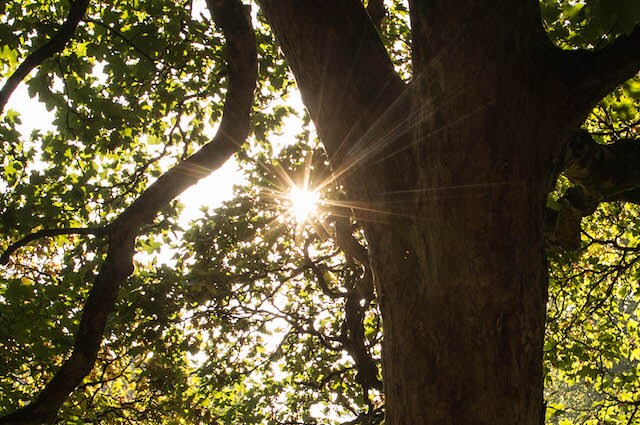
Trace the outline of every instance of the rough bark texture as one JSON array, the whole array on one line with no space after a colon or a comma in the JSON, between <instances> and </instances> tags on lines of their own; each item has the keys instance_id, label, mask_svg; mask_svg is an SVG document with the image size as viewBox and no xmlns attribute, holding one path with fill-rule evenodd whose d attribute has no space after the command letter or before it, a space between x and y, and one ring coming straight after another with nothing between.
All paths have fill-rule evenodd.
<instances>
[{"instance_id":1,"label":"rough bark texture","mask_svg":"<svg viewBox=\"0 0 640 425\"><path fill-rule=\"evenodd\" d=\"M384 256L378 269L384 296L385 341L384 357L387 411L390 424L541 424L544 418L542 356L546 295L546 276L542 226L544 200L553 170L553 151L542 144L566 132L549 112L540 78L547 71L537 64L550 47L529 7L495 1L491 11L480 11L477 3L456 11L444 2L414 3L413 13L414 67L418 77L415 83L415 106L417 113L413 152L419 174L413 203L419 218L404 230L405 266L390 268L386 265L403 259L380 249L378 256ZM556 103L562 102L563 91L555 89ZM451 32L435 31L448 21ZM512 11L509 20L502 18L507 10Z\"/></svg>"},{"instance_id":2,"label":"rough bark texture","mask_svg":"<svg viewBox=\"0 0 640 425\"><path fill-rule=\"evenodd\" d=\"M361 3L356 0L263 0L259 1L279 41L335 169L356 207L356 215L365 229L384 323L383 366L387 425L410 424L539 424L544 422L542 352L547 291L543 228L545 198L559 172L565 146L599 96L629 75L629 70L601 79L582 71L583 83L570 85L564 68L579 55L559 51L545 38L536 1L516 2L505 0L492 2L466 1L454 4L447 0L411 1L414 80L406 87L398 80ZM581 60L595 62L608 54L587 54ZM633 64L614 51L613 56L631 69ZM623 50L628 42L619 42L614 49Z\"/></svg>"}]
</instances>

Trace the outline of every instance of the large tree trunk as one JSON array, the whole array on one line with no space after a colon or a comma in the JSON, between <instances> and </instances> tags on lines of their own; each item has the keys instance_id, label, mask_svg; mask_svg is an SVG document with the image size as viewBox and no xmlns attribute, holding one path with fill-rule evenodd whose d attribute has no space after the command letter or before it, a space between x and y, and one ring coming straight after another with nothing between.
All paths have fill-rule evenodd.
<instances>
[{"instance_id":1,"label":"large tree trunk","mask_svg":"<svg viewBox=\"0 0 640 425\"><path fill-rule=\"evenodd\" d=\"M544 196L548 188L536 150L540 141L540 112L545 109L535 101L521 102L526 96L520 83L472 72L462 76L449 67L442 81L444 93L434 112L428 88L419 87L416 108L420 109L412 154L399 170L414 168L419 171L413 188L398 187L396 202L386 204L402 216L389 218L385 224L366 224L367 232L384 322L383 365L388 424L541 424L544 418L542 356L546 295L546 268L543 249L543 230ZM470 82L461 100L450 99L447 94L460 80ZM502 90L484 91L491 83Z\"/></svg>"},{"instance_id":2,"label":"large tree trunk","mask_svg":"<svg viewBox=\"0 0 640 425\"><path fill-rule=\"evenodd\" d=\"M415 6L413 23L416 121L409 162L403 169L414 168L418 173L404 221L392 227L368 226L384 321L384 379L388 424L542 424L544 419L542 354L546 298L546 268L543 247L543 223L544 203L553 169L549 147L543 145L558 136L558 123L546 117L545 87L533 53L544 48L544 38L535 38L538 23L526 22L531 15L513 15L506 19L470 7L455 11L442 2L430 1L428 6ZM529 38L500 26L518 25ZM490 8L499 9L504 2L495 1Z\"/></svg>"},{"instance_id":3,"label":"large tree trunk","mask_svg":"<svg viewBox=\"0 0 640 425\"><path fill-rule=\"evenodd\" d=\"M546 294L546 270L542 249L541 224L541 207L526 197L529 192L515 193L463 189L430 198L428 194L418 197L420 219L385 227L379 226L368 233L384 318L384 382L388 424L540 424L544 416L542 398L542 351Z\"/></svg>"},{"instance_id":4,"label":"large tree trunk","mask_svg":"<svg viewBox=\"0 0 640 425\"><path fill-rule=\"evenodd\" d=\"M283 48L332 163L356 205L371 208L355 212L365 229L384 323L383 364L387 425L454 424L540 424L544 422L542 353L547 292L542 226L546 194L557 171L561 145L581 119L574 108L569 108L565 88L546 66L554 51L541 28L536 1L464 2L456 7L446 0L412 3L414 80L406 88L399 82L358 0L262 0L261 4Z\"/></svg>"}]
</instances>

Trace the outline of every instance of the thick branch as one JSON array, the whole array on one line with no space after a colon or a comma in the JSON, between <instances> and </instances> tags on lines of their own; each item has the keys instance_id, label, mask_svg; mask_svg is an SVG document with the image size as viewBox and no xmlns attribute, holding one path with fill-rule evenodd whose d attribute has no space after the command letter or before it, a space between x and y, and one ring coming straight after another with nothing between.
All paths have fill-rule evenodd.
<instances>
[{"instance_id":1,"label":"thick branch","mask_svg":"<svg viewBox=\"0 0 640 425\"><path fill-rule=\"evenodd\" d=\"M587 131L580 131L570 143L568 160L564 173L571 181L580 186L594 198L600 201L618 200L636 202L637 198L632 196L627 200L627 194L632 195L640 188L640 140L632 139L621 139L611 144L598 144Z\"/></svg>"},{"instance_id":2,"label":"thick branch","mask_svg":"<svg viewBox=\"0 0 640 425\"><path fill-rule=\"evenodd\" d=\"M34 402L0 420L4 424L32 424L52 421L65 400L91 370L95 362L107 320L115 305L118 291L122 283L133 271L132 259L136 234L141 226L151 223L157 212L185 189L221 165L237 150L248 134L249 128L249 117L257 75L255 40L248 11L239 0L209 0L208 4L216 21L225 35L228 44L229 84L221 125L213 141L179 165L170 170L153 184L109 226L109 246L106 259L95 281L84 309L72 354Z\"/></svg>"},{"instance_id":3,"label":"thick branch","mask_svg":"<svg viewBox=\"0 0 640 425\"><path fill-rule=\"evenodd\" d=\"M621 84L635 75L640 69L640 25L638 25L629 36L619 36L614 42L602 49L594 51L583 50L575 51L560 51L560 58L557 63L559 73L564 76L568 86L572 87L577 97L593 105Z\"/></svg>"},{"instance_id":4,"label":"thick branch","mask_svg":"<svg viewBox=\"0 0 640 425\"><path fill-rule=\"evenodd\" d=\"M224 164L240 147L248 135L249 129L249 118L257 76L257 65L255 40L249 16L237 0L208 0L207 2L215 21L221 26L227 41L229 86L223 112L223 119L213 140L187 159L164 174L145 191L117 220L117 225L128 226L139 226L153 218L156 213L182 192Z\"/></svg>"},{"instance_id":5,"label":"thick branch","mask_svg":"<svg viewBox=\"0 0 640 425\"><path fill-rule=\"evenodd\" d=\"M337 299L346 297L345 293L338 292L333 290L329 285L327 281L324 276L323 271L316 262L312 260L309 250L311 243L316 239L313 237L309 237L305 243L303 252L305 258L306 264L311 270L320 288L326 296L332 299Z\"/></svg>"},{"instance_id":6,"label":"thick branch","mask_svg":"<svg viewBox=\"0 0 640 425\"><path fill-rule=\"evenodd\" d=\"M640 204L640 141L633 139L620 139L611 144L598 144L587 131L581 130L572 139L567 150L564 173L576 186L572 188L559 200L560 210L552 215L549 232L549 241L566 249L577 249L580 244L580 225L582 217L592 214L600 202L613 201L622 201Z\"/></svg>"},{"instance_id":7,"label":"thick branch","mask_svg":"<svg viewBox=\"0 0 640 425\"><path fill-rule=\"evenodd\" d=\"M378 406L371 411L366 413L360 414L356 419L346 422L341 423L340 425L376 425L382 423L384 420L385 415L384 410L384 406Z\"/></svg>"},{"instance_id":8,"label":"thick branch","mask_svg":"<svg viewBox=\"0 0 640 425\"><path fill-rule=\"evenodd\" d=\"M409 115L409 103L404 84L394 70L393 65L365 9L360 0L260 0L259 3L281 46L299 85L303 98L331 160L334 171L343 178L359 167L371 163L384 152L389 153L402 135L398 123L407 120ZM369 166L367 179L371 181L373 172Z\"/></svg>"},{"instance_id":9,"label":"thick branch","mask_svg":"<svg viewBox=\"0 0 640 425\"><path fill-rule=\"evenodd\" d=\"M374 388L382 391L382 383L378 377L378 366L367 349L364 325L364 319L368 305L361 306L358 294L354 291L347 299L345 305L345 320L344 324L348 333L345 343L348 351L353 358L357 369L356 381L366 390Z\"/></svg>"},{"instance_id":10,"label":"thick branch","mask_svg":"<svg viewBox=\"0 0 640 425\"><path fill-rule=\"evenodd\" d=\"M355 286L351 288L345 302L345 317L344 326L346 333L344 342L356 365L357 372L356 379L366 392L371 388L382 389L382 383L378 377L378 368L367 347L363 320L370 303L374 299L373 286L373 279L367 249L359 243L352 233L353 229L348 217L334 216L330 219L334 222L335 233L334 240L336 244L344 253L349 264L356 270L359 265L363 266L365 271L363 276L357 278Z\"/></svg>"},{"instance_id":11,"label":"thick branch","mask_svg":"<svg viewBox=\"0 0 640 425\"><path fill-rule=\"evenodd\" d=\"M334 223L335 233L335 242L345 253L348 259L352 261L353 260L362 266L369 267L369 258L367 249L353 236L353 229L348 217L338 216L332 216L331 218Z\"/></svg>"},{"instance_id":12,"label":"thick branch","mask_svg":"<svg viewBox=\"0 0 640 425\"><path fill-rule=\"evenodd\" d=\"M384 4L384 0L369 0L367 5L366 10L375 28L379 30L381 27L382 21L386 15L386 9Z\"/></svg>"},{"instance_id":13,"label":"thick branch","mask_svg":"<svg viewBox=\"0 0 640 425\"><path fill-rule=\"evenodd\" d=\"M556 211L550 208L547 209L546 232L547 234L546 239L549 244L570 251L576 250L580 247L581 241L581 221L583 217L592 214L597 206L599 201L593 198L581 186L576 186L569 189L565 195L559 199L560 210Z\"/></svg>"},{"instance_id":14,"label":"thick branch","mask_svg":"<svg viewBox=\"0 0 640 425\"><path fill-rule=\"evenodd\" d=\"M37 424L53 422L60 408L69 395L82 381L90 372L95 362L107 319L114 306L120 285L133 271L133 265L131 261L134 251L134 235L119 233L111 236L106 260L97 276L85 306L71 356L66 360L50 382L45 387L36 400L28 405L0 419L0 424Z\"/></svg>"},{"instance_id":15,"label":"thick branch","mask_svg":"<svg viewBox=\"0 0 640 425\"><path fill-rule=\"evenodd\" d=\"M66 20L57 32L52 36L50 40L27 56L27 57L16 70L8 79L0 91L0 114L3 111L10 97L18 86L28 75L31 71L53 55L62 51L73 35L78 25L85 13L90 2L89 0L76 0L72 5Z\"/></svg>"},{"instance_id":16,"label":"thick branch","mask_svg":"<svg viewBox=\"0 0 640 425\"><path fill-rule=\"evenodd\" d=\"M43 238L64 235L94 235L98 236L103 235L107 232L107 228L102 227L100 228L71 228L49 229L44 229L34 232L15 242L8 246L6 250L0 256L0 265L4 265L7 264L12 254L20 248L25 246L34 241Z\"/></svg>"}]
</instances>

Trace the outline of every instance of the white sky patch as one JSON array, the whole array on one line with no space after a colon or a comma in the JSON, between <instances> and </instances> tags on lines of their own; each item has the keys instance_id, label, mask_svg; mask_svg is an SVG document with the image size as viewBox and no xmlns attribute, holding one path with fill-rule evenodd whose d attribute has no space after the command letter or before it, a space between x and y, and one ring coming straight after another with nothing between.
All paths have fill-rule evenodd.
<instances>
[{"instance_id":1,"label":"white sky patch","mask_svg":"<svg viewBox=\"0 0 640 425\"><path fill-rule=\"evenodd\" d=\"M20 113L21 124L18 127L18 129L27 141L29 137L34 130L49 131L54 129L52 124L54 117L53 112L48 112L44 104L39 102L35 99L29 98L26 85L20 84L9 99L5 110L12 109Z\"/></svg>"},{"instance_id":2,"label":"white sky patch","mask_svg":"<svg viewBox=\"0 0 640 425\"><path fill-rule=\"evenodd\" d=\"M198 20L201 15L202 15L208 19L210 19L210 14L205 0L195 0L192 4L191 12L192 18Z\"/></svg>"},{"instance_id":3,"label":"white sky patch","mask_svg":"<svg viewBox=\"0 0 640 425\"><path fill-rule=\"evenodd\" d=\"M179 219L180 223L183 227L187 226L190 221L203 217L202 208L215 207L219 205L223 202L233 197L233 186L241 181L242 177L238 164L235 158L231 158L224 165L209 176L204 178L181 194L179 198L185 207Z\"/></svg>"}]
</instances>

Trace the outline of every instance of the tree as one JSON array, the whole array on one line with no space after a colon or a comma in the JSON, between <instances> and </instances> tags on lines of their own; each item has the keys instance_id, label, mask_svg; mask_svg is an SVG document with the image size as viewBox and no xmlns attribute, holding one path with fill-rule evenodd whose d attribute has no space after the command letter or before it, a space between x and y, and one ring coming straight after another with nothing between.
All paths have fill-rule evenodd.
<instances>
[{"instance_id":1,"label":"tree","mask_svg":"<svg viewBox=\"0 0 640 425\"><path fill-rule=\"evenodd\" d=\"M1 257L5 264L30 242L52 236L92 235L60 262L41 269L44 275L57 274L86 298L82 313L67 313L59 338L74 346L68 358L58 347L50 351L62 360L33 402L4 417L4 423L52 422L63 404L98 363L123 361L113 347L100 357L100 343L120 348L128 333L121 303L128 303L135 325L168 324L160 333L140 339L191 346L189 334L176 335L169 324L186 305L199 311L193 294L158 290L148 306L141 302L150 290L143 272L131 278L135 245L151 250L172 228L172 199L237 152L249 155L241 146L252 128L257 146L279 125L287 109L267 106L291 84L268 31L273 31L328 158L336 197L346 196L317 230L305 232L298 266L285 239L264 234L254 240L257 253L274 254L278 272L261 267L270 282L288 282L306 271L327 299L340 299L345 319L318 325L344 328L334 340L314 335L330 349L348 346L367 413L355 421L379 423L382 398L370 395L380 384L370 341L378 334L368 312L372 282L384 325L382 346L385 424L541 423L545 420L543 359L548 277L545 243L559 265L554 276L581 260L563 252L580 247L580 222L603 202L638 203L637 80L631 80L640 68L640 7L633 1L541 2L409 2L410 37L402 3L348 0L260 0L255 31L246 8L237 0L211 0L206 3L225 40L226 68L212 62L223 52L206 19L193 19L191 2L179 5L143 0L113 5L77 0L70 5L15 2L5 3L1 34L7 79L0 95L2 108L17 85L39 66L27 84L56 114L58 134L34 135L27 145L17 138L15 113L6 111L2 129L6 147L5 182L13 191L15 202L3 201L3 229L13 242ZM221 321L224 306L253 308L256 313L274 314L252 304L259 296L231 303L229 294L260 279L250 273L260 258L248 252L246 226L201 228L219 236L209 248L198 245L197 232L192 235L197 261L181 263L197 288ZM53 287L23 282L16 264L5 278L5 299L25 291L49 299ZM635 252L634 234L593 236L591 246L610 245L622 252ZM152 377L184 374L186 367L168 354L159 372L148 366L135 373ZM318 333L314 309L299 306L308 316L291 320L308 334ZM221 120L215 138L204 145L204 115ZM64 241L39 244L32 256L54 255ZM38 154L53 165L42 175L30 164ZM166 156L178 162L161 176L156 157ZM618 295L618 310L628 311L635 297ZM197 396L184 389L184 399L172 398L167 404L193 403ZM272 221L258 214L246 222L263 229ZM364 233L366 249L351 224L349 209ZM335 276L352 282L345 292L335 291ZM197 101L204 98L217 100L225 95L224 109ZM186 304L159 304L161 298L183 297ZM552 303L555 320L572 312ZM301 155L290 152L289 160L301 168ZM323 385L332 379L322 374L310 382ZM257 60L260 64L259 88L254 95ZM635 364L619 362L616 367L627 372ZM107 81L99 81L94 68L101 67ZM633 408L638 399L617 400ZM94 280L90 290L82 284L87 276ZM400 42L411 44L411 60ZM605 266L603 250L593 254ZM43 212L29 217L27 211L36 207ZM330 238L340 252L331 254ZM342 361L323 354L322 361ZM294 317L291 307L280 315ZM170 286L178 278L160 280ZM253 386L236 390L248 394Z\"/></svg>"}]
</instances>

